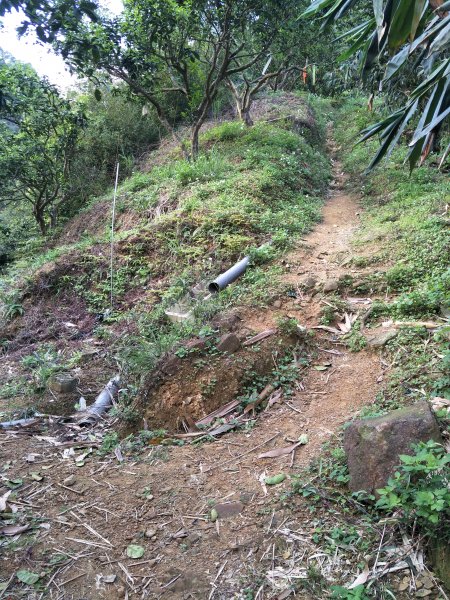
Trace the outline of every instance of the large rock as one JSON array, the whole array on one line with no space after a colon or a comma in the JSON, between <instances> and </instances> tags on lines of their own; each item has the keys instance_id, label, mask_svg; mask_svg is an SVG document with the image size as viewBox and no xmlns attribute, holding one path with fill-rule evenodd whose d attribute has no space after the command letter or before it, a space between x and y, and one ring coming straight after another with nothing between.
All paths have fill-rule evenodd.
<instances>
[{"instance_id":1,"label":"large rock","mask_svg":"<svg viewBox=\"0 0 450 600\"><path fill-rule=\"evenodd\" d=\"M400 463L399 454L412 454L411 445L423 441L434 440L443 443L437 422L427 402L423 401L409 407L394 411L382 417L362 419L354 422L345 430L344 443L350 476L349 485L352 491L364 490L371 493L386 485L388 478L394 474L395 468Z\"/></svg>"},{"instance_id":2,"label":"large rock","mask_svg":"<svg viewBox=\"0 0 450 600\"><path fill-rule=\"evenodd\" d=\"M217 345L217 349L221 352L229 353L230 354L236 352L240 348L241 344L240 340L236 335L232 333L228 333L223 335L220 339Z\"/></svg>"},{"instance_id":3,"label":"large rock","mask_svg":"<svg viewBox=\"0 0 450 600\"><path fill-rule=\"evenodd\" d=\"M374 348L381 348L385 346L389 341L395 338L399 333L395 330L390 330L383 332L368 338L367 342L369 347Z\"/></svg>"}]
</instances>

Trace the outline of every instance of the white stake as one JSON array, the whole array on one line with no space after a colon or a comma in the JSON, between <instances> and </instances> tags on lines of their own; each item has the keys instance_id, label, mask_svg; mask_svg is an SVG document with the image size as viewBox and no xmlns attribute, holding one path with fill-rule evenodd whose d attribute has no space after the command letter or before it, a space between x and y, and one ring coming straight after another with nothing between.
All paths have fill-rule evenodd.
<instances>
[{"instance_id":1,"label":"white stake","mask_svg":"<svg viewBox=\"0 0 450 600\"><path fill-rule=\"evenodd\" d=\"M114 234L115 216L116 200L118 183L119 169L119 162L117 162L115 182L113 201L112 211L111 232L111 237L110 260L110 307L112 312L113 306L113 270Z\"/></svg>"}]
</instances>

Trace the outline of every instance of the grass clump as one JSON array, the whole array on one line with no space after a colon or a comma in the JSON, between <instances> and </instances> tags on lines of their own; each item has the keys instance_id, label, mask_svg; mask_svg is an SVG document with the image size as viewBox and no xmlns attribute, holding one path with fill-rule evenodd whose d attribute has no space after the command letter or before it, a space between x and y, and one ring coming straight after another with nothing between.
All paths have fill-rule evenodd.
<instances>
[{"instance_id":1,"label":"grass clump","mask_svg":"<svg viewBox=\"0 0 450 600\"><path fill-rule=\"evenodd\" d=\"M393 154L390 161L366 176L362 175L376 146L376 140L366 144L357 146L344 156L344 168L353 175L353 181L360 183L365 210L362 221L363 227L360 244L367 244L366 239L375 240L375 244L382 244L383 256L390 257L391 265L385 272L383 286L388 293L401 294L396 300L384 305L384 314L397 318L426 317L438 315L442 309L450 305L450 237L446 208L450 198L448 191L448 180L445 174L438 171L434 165L425 165L415 170L409 175L407 169L403 164L406 150L399 147ZM357 137L358 131L373 119L373 114L368 113L362 100L357 98L345 101L340 111L336 129L336 141L349 147ZM377 247L375 255L380 251Z\"/></svg>"}]
</instances>

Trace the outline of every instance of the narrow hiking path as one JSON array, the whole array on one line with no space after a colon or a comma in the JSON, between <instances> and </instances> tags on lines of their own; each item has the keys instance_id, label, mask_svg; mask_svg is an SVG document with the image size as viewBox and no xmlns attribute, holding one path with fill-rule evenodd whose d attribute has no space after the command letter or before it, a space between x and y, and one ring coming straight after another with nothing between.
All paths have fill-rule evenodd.
<instances>
[{"instance_id":1,"label":"narrow hiking path","mask_svg":"<svg viewBox=\"0 0 450 600\"><path fill-rule=\"evenodd\" d=\"M298 474L315 457L319 456L322 443L332 440L339 428L363 406L373 401L383 376L379 356L369 351L353 353L335 335L316 329L317 348L311 353L312 368L302 369L295 394L288 400L273 405L259 415L248 431L229 434L212 443L179 447L149 446L121 463L115 456L99 457L89 453L76 467L74 456L85 452L81 449L55 447L47 436L27 437L10 431L0 438L3 461L12 461L8 476L12 480L22 479L26 484L18 490L17 508L28 514L27 521L34 529L32 542L21 546L20 540L0 559L0 572L12 576L8 592L20 589L13 575L20 568L47 575L41 590L28 598L92 599L101 598L287 598L290 584L306 579L313 568L331 585L338 576L348 580L357 570L357 560L347 561L344 550L337 548L334 557L322 552L315 533L319 524L326 529L332 519L332 506L326 503L313 514L306 499L296 494L287 504L279 495L292 489L292 476ZM323 221L286 256L283 281L296 289L295 299L285 296L266 309L241 310L241 318L251 330L262 331L275 325L279 316L291 316L308 328L318 326L326 295L320 292L321 285L349 273L346 258L352 255L351 243L358 226L360 208L357 197L344 191L345 179L338 161L334 165L335 183L323 210ZM258 459L259 453L289 445L303 434L308 434L308 443L285 457ZM261 482L265 475L287 474L287 478L280 486L268 487ZM141 545L145 552L139 560L129 559L124 552L129 544ZM208 517L215 504L220 518L212 523ZM296 597L310 598L312 592L306 589ZM244 596L245 589L253 590L256 595ZM355 312L365 307L355 303ZM32 471L42 479L30 478Z\"/></svg>"}]
</instances>

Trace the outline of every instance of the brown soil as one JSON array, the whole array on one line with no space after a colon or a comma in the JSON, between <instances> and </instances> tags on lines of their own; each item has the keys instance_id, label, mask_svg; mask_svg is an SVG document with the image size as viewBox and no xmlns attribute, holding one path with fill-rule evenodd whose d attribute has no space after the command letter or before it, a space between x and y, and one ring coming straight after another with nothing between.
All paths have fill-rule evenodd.
<instances>
[{"instance_id":1,"label":"brown soil","mask_svg":"<svg viewBox=\"0 0 450 600\"><path fill-rule=\"evenodd\" d=\"M261 413L246 431L232 433L212 443L171 447L147 445L140 453L125 455L125 460L88 454L77 467L74 458L87 450L54 445L51 426L47 437L10 432L0 436L4 467L2 479L22 478L23 484L17 491L18 523L31 523L33 531L17 535L17 541L4 547L0 565L1 579L10 583L5 598L115 599L124 598L181 598L218 599L245 598L244 589L259 590L257 598L285 598L281 593L313 567L325 577L325 590L339 579L347 583L354 578L358 558L337 547L334 558L323 553L312 537L319 522L326 530L334 507L325 499L322 507L312 514L305 499L297 494L286 504L279 494L291 490L291 478L320 453L321 444L334 438L338 429L362 407L373 401L379 388L383 368L378 355L367 351L353 353L327 332L317 330L317 355L311 354L315 366L327 364L327 370L303 370L295 395ZM342 257L351 254L351 241L358 224L359 203L355 197L342 192L343 178L336 164L336 190L323 208L323 222L287 257L288 269L284 281L298 291L295 299L281 299L268 310L240 312L246 328L258 332L273 326L278 316L293 315L302 325L317 326L324 298L314 290L304 291L300 280L309 274L322 281L349 273L342 264ZM164 409L174 409L199 389L183 370L163 382ZM291 455L272 459L258 459L258 453L289 444L306 432L310 442L298 449L292 462ZM242 502L240 514L211 523L207 518L213 502ZM20 568L43 574L40 593L32 592L17 581L13 574ZM283 472L289 475L283 484L265 489L260 480L262 474L273 475ZM131 542L145 547L142 559L129 559L124 551ZM225 390L227 369L231 383L233 368L227 362L220 375ZM234 384L216 402L227 400L239 391ZM306 589L297 593L298 598L319 597ZM101 576L116 575L115 583L105 583ZM214 408L210 404L198 408L198 415ZM35 481L29 473L38 471L44 479ZM65 554L61 563L51 565L58 555ZM75 483L65 480L73 474Z\"/></svg>"}]
</instances>

